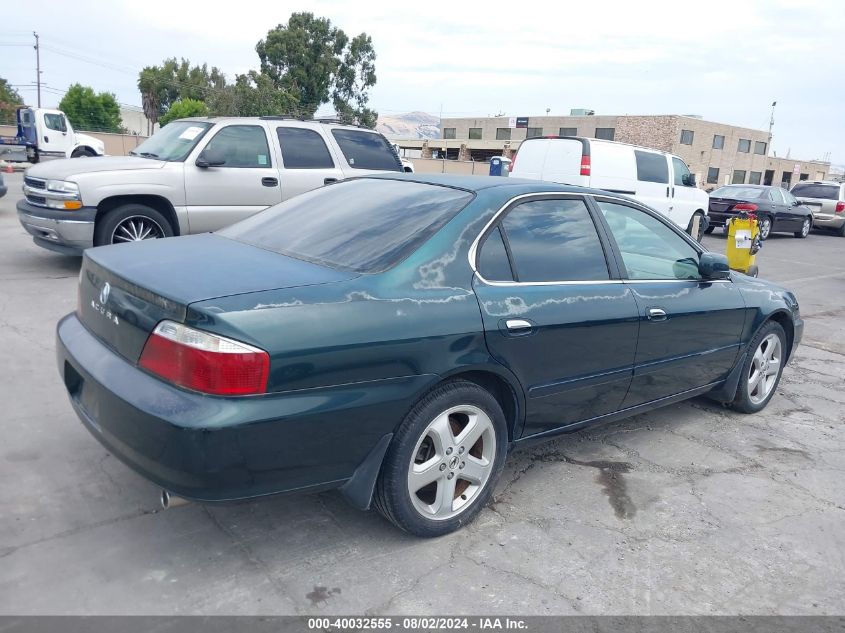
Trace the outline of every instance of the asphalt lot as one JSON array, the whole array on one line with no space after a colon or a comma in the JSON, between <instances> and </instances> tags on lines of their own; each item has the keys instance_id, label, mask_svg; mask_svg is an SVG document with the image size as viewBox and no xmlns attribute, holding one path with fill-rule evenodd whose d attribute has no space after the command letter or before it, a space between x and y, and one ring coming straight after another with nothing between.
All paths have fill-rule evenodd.
<instances>
[{"instance_id":1,"label":"asphalt lot","mask_svg":"<svg viewBox=\"0 0 845 633\"><path fill-rule=\"evenodd\" d=\"M157 489L110 456L81 426L67 401L54 361L55 321L74 308L79 261L37 248L17 222L14 205L20 193L21 174L6 175L10 193L0 201L0 400L4 413L0 454L0 614L445 614L843 614L845 605L845 239L814 232L805 241L775 234L758 257L761 275L796 291L806 323L805 339L766 412L753 416L735 414L701 398L618 423L580 432L511 456L493 502L468 529L436 540L421 540L402 534L374 513L359 513L333 493L304 497L283 497L225 506L190 505L160 512ZM705 237L708 248L724 251L723 235Z\"/></svg>"}]
</instances>

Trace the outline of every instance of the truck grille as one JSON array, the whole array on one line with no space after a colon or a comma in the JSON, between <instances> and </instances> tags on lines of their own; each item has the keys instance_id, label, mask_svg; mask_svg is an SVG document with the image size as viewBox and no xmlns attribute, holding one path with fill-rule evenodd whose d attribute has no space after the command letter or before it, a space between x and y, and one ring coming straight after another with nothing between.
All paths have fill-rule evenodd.
<instances>
[{"instance_id":1,"label":"truck grille","mask_svg":"<svg viewBox=\"0 0 845 633\"><path fill-rule=\"evenodd\" d=\"M45 180L28 177L24 177L24 184L33 189L46 189L46 182Z\"/></svg>"},{"instance_id":2,"label":"truck grille","mask_svg":"<svg viewBox=\"0 0 845 633\"><path fill-rule=\"evenodd\" d=\"M44 196L28 195L26 197L27 201L33 204L44 206L46 206L46 199Z\"/></svg>"}]
</instances>

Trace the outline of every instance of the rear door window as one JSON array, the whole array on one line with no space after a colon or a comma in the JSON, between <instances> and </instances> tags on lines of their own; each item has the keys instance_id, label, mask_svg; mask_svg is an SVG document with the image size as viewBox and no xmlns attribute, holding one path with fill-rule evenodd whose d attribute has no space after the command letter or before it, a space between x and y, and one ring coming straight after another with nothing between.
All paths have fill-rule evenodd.
<instances>
[{"instance_id":1,"label":"rear door window","mask_svg":"<svg viewBox=\"0 0 845 633\"><path fill-rule=\"evenodd\" d=\"M478 271L484 279L492 281L512 281L514 280L508 255L504 243L501 232L501 228L499 226L490 233L481 246L478 262Z\"/></svg>"},{"instance_id":2,"label":"rear door window","mask_svg":"<svg viewBox=\"0 0 845 633\"><path fill-rule=\"evenodd\" d=\"M401 163L385 138L377 133L338 128L332 130L332 134L337 142L348 164L355 169L402 171Z\"/></svg>"},{"instance_id":3,"label":"rear door window","mask_svg":"<svg viewBox=\"0 0 845 633\"><path fill-rule=\"evenodd\" d=\"M311 169L334 168L334 163L323 138L317 131L305 128L287 127L277 127L277 133L281 148L283 166L287 169Z\"/></svg>"},{"instance_id":4,"label":"rear door window","mask_svg":"<svg viewBox=\"0 0 845 633\"><path fill-rule=\"evenodd\" d=\"M637 179L640 181L668 184L668 163L666 157L660 154L635 150L636 163L637 167Z\"/></svg>"}]
</instances>

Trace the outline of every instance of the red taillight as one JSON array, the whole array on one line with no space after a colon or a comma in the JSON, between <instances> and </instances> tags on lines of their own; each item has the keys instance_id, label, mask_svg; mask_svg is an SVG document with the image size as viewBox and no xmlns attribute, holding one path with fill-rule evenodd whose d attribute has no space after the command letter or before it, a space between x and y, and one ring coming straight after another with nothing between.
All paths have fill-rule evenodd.
<instances>
[{"instance_id":1,"label":"red taillight","mask_svg":"<svg viewBox=\"0 0 845 633\"><path fill-rule=\"evenodd\" d=\"M591 176L591 157L588 155L582 155L581 159L580 170L580 176Z\"/></svg>"},{"instance_id":2,"label":"red taillight","mask_svg":"<svg viewBox=\"0 0 845 633\"><path fill-rule=\"evenodd\" d=\"M835 213L842 213L845 209L845 202L841 201L837 203L835 207Z\"/></svg>"},{"instance_id":3,"label":"red taillight","mask_svg":"<svg viewBox=\"0 0 845 633\"><path fill-rule=\"evenodd\" d=\"M758 210L758 205L751 203L739 203L732 208L736 211L744 211L748 213L752 213Z\"/></svg>"},{"instance_id":4,"label":"red taillight","mask_svg":"<svg viewBox=\"0 0 845 633\"><path fill-rule=\"evenodd\" d=\"M269 374L269 355L264 351L243 343L198 330L170 321L162 321L148 338L138 364L148 371L179 386L209 394L222 395L245 395L265 393Z\"/></svg>"}]
</instances>

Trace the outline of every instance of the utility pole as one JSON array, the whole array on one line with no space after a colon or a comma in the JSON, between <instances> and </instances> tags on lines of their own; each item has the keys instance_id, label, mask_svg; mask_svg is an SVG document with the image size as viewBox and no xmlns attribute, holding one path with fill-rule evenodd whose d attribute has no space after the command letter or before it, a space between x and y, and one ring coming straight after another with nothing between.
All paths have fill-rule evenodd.
<instances>
[{"instance_id":1,"label":"utility pole","mask_svg":"<svg viewBox=\"0 0 845 633\"><path fill-rule=\"evenodd\" d=\"M37 76L37 104L40 109L41 106L41 83L40 78L41 74L40 67L40 58L39 35L34 30L33 33L35 40L35 44L34 48L36 52Z\"/></svg>"},{"instance_id":2,"label":"utility pole","mask_svg":"<svg viewBox=\"0 0 845 633\"><path fill-rule=\"evenodd\" d=\"M772 108L768 131L768 135L767 156L768 156L771 149L772 134L772 130L774 123L774 110L777 102L773 101L771 108Z\"/></svg>"}]
</instances>

